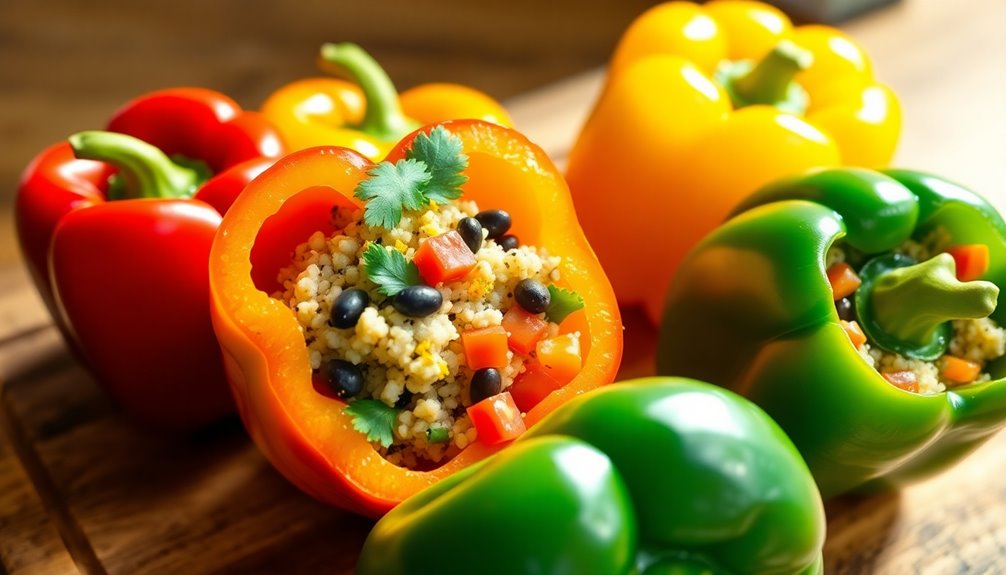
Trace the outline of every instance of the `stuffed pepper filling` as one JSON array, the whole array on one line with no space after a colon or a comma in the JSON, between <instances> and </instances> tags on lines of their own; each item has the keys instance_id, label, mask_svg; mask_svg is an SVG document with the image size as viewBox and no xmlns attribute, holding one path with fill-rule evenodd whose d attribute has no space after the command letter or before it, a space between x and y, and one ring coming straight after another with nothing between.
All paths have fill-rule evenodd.
<instances>
[{"instance_id":1,"label":"stuffed pepper filling","mask_svg":"<svg viewBox=\"0 0 1006 575\"><path fill-rule=\"evenodd\" d=\"M334 400L333 409L344 409L354 417L353 426L367 437L387 460L404 467L421 470L444 462L477 440L492 443L513 439L524 430L522 415L546 395L572 380L582 366L581 332L562 329L563 319L584 306L578 294L561 287L563 261L539 247L523 244L510 232L511 218L504 210L484 209L460 197L465 159L447 131L441 128L419 135L407 160L376 165L355 192L366 203L362 209L333 210L333 235L317 232L295 249L292 263L278 274L283 290L272 295L294 311L308 348L315 389ZM433 158L423 153L429 146L440 150ZM410 200L402 188L411 186L416 195ZM452 185L431 189L448 178ZM448 163L452 178L443 176Z\"/></svg>"},{"instance_id":2,"label":"stuffed pepper filling","mask_svg":"<svg viewBox=\"0 0 1006 575\"><path fill-rule=\"evenodd\" d=\"M909 240L892 253L868 257L847 246L835 245L828 252L826 266L840 323L861 357L893 385L904 390L925 395L936 394L957 386L992 379L986 368L990 362L1006 355L1006 331L988 316L995 310L999 290L993 283L979 280L988 268L988 248L980 244L954 245L944 234L934 233L919 241Z\"/></svg>"}]
</instances>

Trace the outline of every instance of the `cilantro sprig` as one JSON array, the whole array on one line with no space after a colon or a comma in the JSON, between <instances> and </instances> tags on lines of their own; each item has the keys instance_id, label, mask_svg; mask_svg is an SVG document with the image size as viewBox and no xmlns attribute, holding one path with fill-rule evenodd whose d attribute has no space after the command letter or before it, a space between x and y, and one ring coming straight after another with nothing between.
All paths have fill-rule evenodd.
<instances>
[{"instance_id":1,"label":"cilantro sprig","mask_svg":"<svg viewBox=\"0 0 1006 575\"><path fill-rule=\"evenodd\" d=\"M550 321L559 324L569 315L585 306L583 298L575 291L557 287L553 284L549 284L548 289L550 296L550 304L545 313L546 318Z\"/></svg>"},{"instance_id":2,"label":"cilantro sprig","mask_svg":"<svg viewBox=\"0 0 1006 575\"><path fill-rule=\"evenodd\" d=\"M463 173L468 164L468 157L463 153L461 140L447 131L443 126L436 126L428 133L418 134L407 151L405 159L396 162L382 161L367 172L369 177L361 181L353 195L366 202L364 221L367 225L389 229L393 228L400 223L404 210L417 211L433 202L442 203L459 198L462 193L461 187L468 179Z\"/></svg>"},{"instance_id":3,"label":"cilantro sprig","mask_svg":"<svg viewBox=\"0 0 1006 575\"><path fill-rule=\"evenodd\" d=\"M418 268L413 262L406 260L405 256L397 250L383 247L375 243L371 243L362 256L364 270L368 278L374 283L378 285L377 291L383 295L391 297L407 287L420 284L420 278Z\"/></svg>"},{"instance_id":4,"label":"cilantro sprig","mask_svg":"<svg viewBox=\"0 0 1006 575\"><path fill-rule=\"evenodd\" d=\"M390 446L393 441L393 433L398 414L398 410L377 399L364 399L354 401L344 408L344 413L353 417L353 428L366 435L368 441L376 441L386 448Z\"/></svg>"}]
</instances>

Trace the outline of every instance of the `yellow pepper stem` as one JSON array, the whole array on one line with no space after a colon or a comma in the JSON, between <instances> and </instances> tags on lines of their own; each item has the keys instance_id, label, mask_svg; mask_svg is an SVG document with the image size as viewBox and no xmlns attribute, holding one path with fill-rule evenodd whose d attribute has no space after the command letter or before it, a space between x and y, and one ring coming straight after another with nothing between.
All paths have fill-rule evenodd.
<instances>
[{"instance_id":1,"label":"yellow pepper stem","mask_svg":"<svg viewBox=\"0 0 1006 575\"><path fill-rule=\"evenodd\" d=\"M802 114L807 108L807 94L794 80L796 74L810 66L813 61L813 54L789 40L782 40L758 63L738 62L729 63L718 71L719 80L730 95L735 108L759 104L775 106L783 110Z\"/></svg>"},{"instance_id":2,"label":"yellow pepper stem","mask_svg":"<svg viewBox=\"0 0 1006 575\"><path fill-rule=\"evenodd\" d=\"M374 58L357 45L351 43L327 44L322 45L320 52L321 67L332 73L355 82L363 92L366 103L364 118L359 125L353 127L380 140L387 141L397 141L419 125L405 116L400 105L396 88L387 74Z\"/></svg>"}]
</instances>

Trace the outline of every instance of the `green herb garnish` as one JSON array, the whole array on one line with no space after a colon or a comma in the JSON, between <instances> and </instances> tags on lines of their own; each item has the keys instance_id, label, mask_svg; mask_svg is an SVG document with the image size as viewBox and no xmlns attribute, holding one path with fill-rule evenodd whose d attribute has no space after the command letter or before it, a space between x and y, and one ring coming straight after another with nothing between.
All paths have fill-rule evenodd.
<instances>
[{"instance_id":1,"label":"green herb garnish","mask_svg":"<svg viewBox=\"0 0 1006 575\"><path fill-rule=\"evenodd\" d=\"M376 441L386 448L390 446L393 441L393 430L399 411L379 400L371 399L354 401L344 408L344 413L353 417L353 427L358 431L365 434L368 441Z\"/></svg>"},{"instance_id":2,"label":"green herb garnish","mask_svg":"<svg viewBox=\"0 0 1006 575\"><path fill-rule=\"evenodd\" d=\"M444 443L449 440L449 433L447 428L441 427L435 427L427 429L427 442L431 444Z\"/></svg>"},{"instance_id":3,"label":"green herb garnish","mask_svg":"<svg viewBox=\"0 0 1006 575\"><path fill-rule=\"evenodd\" d=\"M369 280L378 285L377 291L383 295L391 297L407 287L420 284L420 279L418 268L413 262L406 260L405 256L396 249L383 247L372 242L362 256L365 272Z\"/></svg>"},{"instance_id":4,"label":"green herb garnish","mask_svg":"<svg viewBox=\"0 0 1006 575\"><path fill-rule=\"evenodd\" d=\"M460 186L468 180L462 173L468 164L468 158L462 151L462 141L441 126L436 126L428 134L420 133L414 140L404 159L394 163L382 161L367 172L369 177L361 181L354 192L354 196L367 202L364 212L364 221L367 225L389 229L398 225L402 218L403 210L416 211L433 202L444 203L462 196Z\"/></svg>"},{"instance_id":5,"label":"green herb garnish","mask_svg":"<svg viewBox=\"0 0 1006 575\"><path fill-rule=\"evenodd\" d=\"M583 298L573 290L568 290L551 284L547 287L550 295L550 304L545 313L546 319L559 325L567 316L576 311L584 308L585 304Z\"/></svg>"}]
</instances>

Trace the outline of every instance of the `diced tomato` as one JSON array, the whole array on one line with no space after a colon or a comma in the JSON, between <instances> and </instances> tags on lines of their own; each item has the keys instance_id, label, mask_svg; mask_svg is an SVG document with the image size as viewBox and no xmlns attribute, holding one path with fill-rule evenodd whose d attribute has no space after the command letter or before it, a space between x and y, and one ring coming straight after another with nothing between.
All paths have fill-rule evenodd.
<instances>
[{"instance_id":1,"label":"diced tomato","mask_svg":"<svg viewBox=\"0 0 1006 575\"><path fill-rule=\"evenodd\" d=\"M530 355L538 342L548 332L548 323L539 317L524 310L515 304L503 317L501 324L508 334L508 340L510 349L525 356Z\"/></svg>"},{"instance_id":2,"label":"diced tomato","mask_svg":"<svg viewBox=\"0 0 1006 575\"><path fill-rule=\"evenodd\" d=\"M434 286L442 282L453 281L463 278L476 264L475 256L468 247L459 233L455 229L441 235L429 238L420 245L415 254L413 261L418 268L420 275L427 284Z\"/></svg>"},{"instance_id":3,"label":"diced tomato","mask_svg":"<svg viewBox=\"0 0 1006 575\"><path fill-rule=\"evenodd\" d=\"M839 262L830 266L827 271L827 276L833 292L833 297L835 301L840 300L854 293L861 283L861 280L854 270L846 262Z\"/></svg>"},{"instance_id":4,"label":"diced tomato","mask_svg":"<svg viewBox=\"0 0 1006 575\"><path fill-rule=\"evenodd\" d=\"M536 356L538 361L543 367L546 373L561 385L568 383L578 374L582 366L582 359L579 336L578 332L574 332L540 340L536 347Z\"/></svg>"},{"instance_id":5,"label":"diced tomato","mask_svg":"<svg viewBox=\"0 0 1006 575\"><path fill-rule=\"evenodd\" d=\"M509 362L507 355L508 351L508 340L506 330L501 326L492 326L487 328L475 329L462 332L461 337L468 367L473 370L490 367L497 368L504 368Z\"/></svg>"},{"instance_id":6,"label":"diced tomato","mask_svg":"<svg viewBox=\"0 0 1006 575\"><path fill-rule=\"evenodd\" d=\"M945 355L939 362L940 375L944 379L954 383L961 384L972 382L977 378L981 370L981 366L977 363L961 358L955 356Z\"/></svg>"},{"instance_id":7,"label":"diced tomato","mask_svg":"<svg viewBox=\"0 0 1006 575\"><path fill-rule=\"evenodd\" d=\"M526 413L539 403L551 392L562 387L559 383L549 375L541 365L536 362L527 362L525 371L518 375L509 389L515 403L520 410Z\"/></svg>"},{"instance_id":8,"label":"diced tomato","mask_svg":"<svg viewBox=\"0 0 1006 575\"><path fill-rule=\"evenodd\" d=\"M518 438L526 429L522 415L509 392L505 391L499 394L487 398L467 408L467 412L478 435L478 440L488 445L492 445Z\"/></svg>"},{"instance_id":9,"label":"diced tomato","mask_svg":"<svg viewBox=\"0 0 1006 575\"><path fill-rule=\"evenodd\" d=\"M841 326L849 338L856 349L861 348L867 341L865 334L856 321L852 321L840 320Z\"/></svg>"},{"instance_id":10,"label":"diced tomato","mask_svg":"<svg viewBox=\"0 0 1006 575\"><path fill-rule=\"evenodd\" d=\"M916 373L912 371L897 371L893 372L885 372L881 374L888 382L897 387L906 391L918 393L920 389Z\"/></svg>"},{"instance_id":11,"label":"diced tomato","mask_svg":"<svg viewBox=\"0 0 1006 575\"><path fill-rule=\"evenodd\" d=\"M983 244L968 244L951 247L946 250L953 258L955 262L957 279L963 282L977 280L986 273L989 267L989 250L987 245Z\"/></svg>"}]
</instances>

